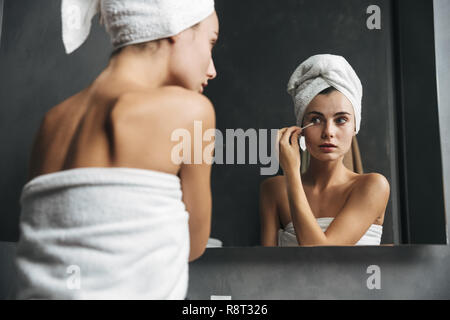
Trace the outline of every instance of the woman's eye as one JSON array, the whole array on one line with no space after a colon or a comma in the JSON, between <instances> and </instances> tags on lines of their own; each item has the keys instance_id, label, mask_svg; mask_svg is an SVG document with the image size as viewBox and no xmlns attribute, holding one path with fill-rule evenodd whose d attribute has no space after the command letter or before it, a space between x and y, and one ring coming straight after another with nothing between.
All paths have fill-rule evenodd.
<instances>
[{"instance_id":1,"label":"woman's eye","mask_svg":"<svg viewBox=\"0 0 450 320\"><path fill-rule=\"evenodd\" d=\"M336 120L341 124L347 122L347 118L343 117L341 117ZM339 121L339 120L344 120L340 122Z\"/></svg>"},{"instance_id":2,"label":"woman's eye","mask_svg":"<svg viewBox=\"0 0 450 320\"><path fill-rule=\"evenodd\" d=\"M317 117L311 119L311 123L316 123L314 124L319 123L320 123L320 119Z\"/></svg>"}]
</instances>

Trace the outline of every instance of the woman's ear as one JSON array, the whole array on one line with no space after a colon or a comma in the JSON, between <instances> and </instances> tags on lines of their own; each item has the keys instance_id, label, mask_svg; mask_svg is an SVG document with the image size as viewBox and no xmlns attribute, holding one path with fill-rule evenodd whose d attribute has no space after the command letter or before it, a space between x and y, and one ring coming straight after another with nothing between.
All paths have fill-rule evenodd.
<instances>
[{"instance_id":1,"label":"woman's ear","mask_svg":"<svg viewBox=\"0 0 450 320\"><path fill-rule=\"evenodd\" d=\"M172 36L168 37L168 40L170 44L173 44L178 41L178 40L177 36L179 35L174 35L176 36Z\"/></svg>"},{"instance_id":2,"label":"woman's ear","mask_svg":"<svg viewBox=\"0 0 450 320\"><path fill-rule=\"evenodd\" d=\"M185 35L183 34L187 31L186 30L184 31L179 33L175 35L168 37L169 43L173 44L180 41L180 39Z\"/></svg>"},{"instance_id":3,"label":"woman's ear","mask_svg":"<svg viewBox=\"0 0 450 320\"><path fill-rule=\"evenodd\" d=\"M168 37L169 42L170 44L174 44L181 41L186 39L186 40L190 41L191 40L193 36L191 35L194 34L195 36L195 32L193 28L189 28L175 35Z\"/></svg>"}]
</instances>

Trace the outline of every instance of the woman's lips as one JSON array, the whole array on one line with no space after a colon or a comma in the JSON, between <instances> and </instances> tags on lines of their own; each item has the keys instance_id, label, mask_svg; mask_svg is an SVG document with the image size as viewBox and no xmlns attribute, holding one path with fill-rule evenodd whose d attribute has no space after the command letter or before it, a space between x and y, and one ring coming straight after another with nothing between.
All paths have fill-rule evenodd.
<instances>
[{"instance_id":1,"label":"woman's lips","mask_svg":"<svg viewBox=\"0 0 450 320\"><path fill-rule=\"evenodd\" d=\"M323 152L328 153L333 152L336 147L330 146L320 146L320 148Z\"/></svg>"}]
</instances>

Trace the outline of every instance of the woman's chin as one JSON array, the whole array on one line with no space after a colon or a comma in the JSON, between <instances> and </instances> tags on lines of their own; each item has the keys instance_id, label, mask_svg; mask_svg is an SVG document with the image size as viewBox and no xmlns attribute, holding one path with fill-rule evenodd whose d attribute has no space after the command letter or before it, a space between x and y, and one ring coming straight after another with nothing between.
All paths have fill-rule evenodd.
<instances>
[{"instance_id":1,"label":"woman's chin","mask_svg":"<svg viewBox=\"0 0 450 320\"><path fill-rule=\"evenodd\" d=\"M331 161L339 159L341 155L337 153L333 152L329 153L320 152L319 150L319 152L315 153L317 152L311 153L310 151L311 156L318 160L323 161Z\"/></svg>"}]
</instances>

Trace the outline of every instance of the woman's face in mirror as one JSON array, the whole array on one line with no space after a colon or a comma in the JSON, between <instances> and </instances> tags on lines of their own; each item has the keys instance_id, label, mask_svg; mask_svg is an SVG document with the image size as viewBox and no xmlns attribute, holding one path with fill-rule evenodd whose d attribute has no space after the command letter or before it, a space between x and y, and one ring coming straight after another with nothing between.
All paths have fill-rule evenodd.
<instances>
[{"instance_id":1,"label":"woman's face in mirror","mask_svg":"<svg viewBox=\"0 0 450 320\"><path fill-rule=\"evenodd\" d=\"M316 159L325 161L337 159L347 153L351 146L352 138L355 134L355 122L354 111L351 103L344 94L334 89L332 92L325 94L318 94L309 104L304 116L302 127L314 122L314 125L305 129L303 133L308 151ZM320 147L324 144L331 144L335 146L330 148Z\"/></svg>"}]
</instances>

